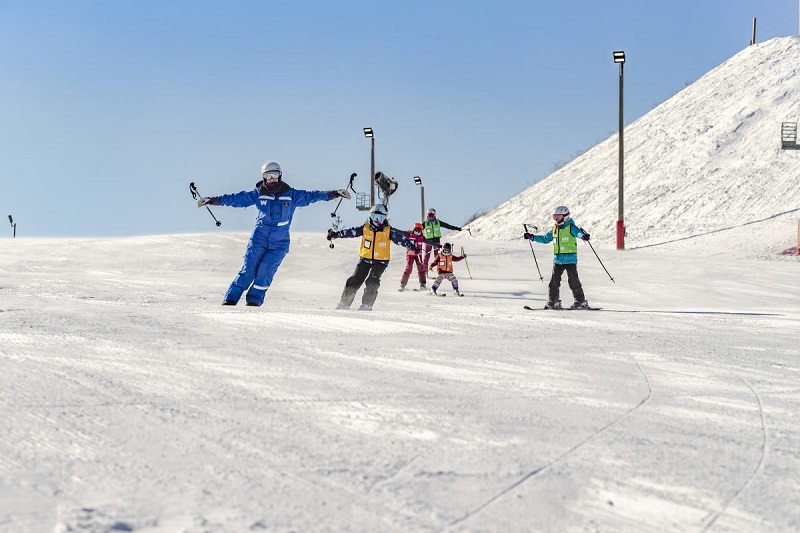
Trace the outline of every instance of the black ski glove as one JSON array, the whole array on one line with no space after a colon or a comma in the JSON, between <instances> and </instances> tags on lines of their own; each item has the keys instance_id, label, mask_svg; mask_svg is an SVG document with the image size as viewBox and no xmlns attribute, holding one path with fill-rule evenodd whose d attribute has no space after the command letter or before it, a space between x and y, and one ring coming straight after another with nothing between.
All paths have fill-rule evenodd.
<instances>
[{"instance_id":1,"label":"black ski glove","mask_svg":"<svg viewBox=\"0 0 800 533\"><path fill-rule=\"evenodd\" d=\"M526 232L525 232L523 236L525 240L526 239L529 240L533 240L534 235L530 233Z\"/></svg>"},{"instance_id":2,"label":"black ski glove","mask_svg":"<svg viewBox=\"0 0 800 533\"><path fill-rule=\"evenodd\" d=\"M590 239L590 234L584 231L581 238L583 240L588 242Z\"/></svg>"}]
</instances>

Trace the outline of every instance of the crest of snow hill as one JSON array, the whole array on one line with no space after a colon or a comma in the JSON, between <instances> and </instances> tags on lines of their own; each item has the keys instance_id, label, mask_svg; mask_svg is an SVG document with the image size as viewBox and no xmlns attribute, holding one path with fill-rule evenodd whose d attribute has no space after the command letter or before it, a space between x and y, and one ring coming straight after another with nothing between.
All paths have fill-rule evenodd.
<instances>
[{"instance_id":1,"label":"crest of snow hill","mask_svg":"<svg viewBox=\"0 0 800 533\"><path fill-rule=\"evenodd\" d=\"M781 150L781 123L798 121L800 94L800 37L782 37L748 47L625 128L624 215L627 230L626 247L631 248L749 226L755 229L746 238L764 238L765 250L795 243L800 212L800 150ZM616 132L607 139L525 191L470 223L474 236L491 239L512 239L521 236L521 222L549 224L549 215L554 206L567 204L577 222L591 232L594 243L614 245L618 203L618 137Z\"/></svg>"}]
</instances>

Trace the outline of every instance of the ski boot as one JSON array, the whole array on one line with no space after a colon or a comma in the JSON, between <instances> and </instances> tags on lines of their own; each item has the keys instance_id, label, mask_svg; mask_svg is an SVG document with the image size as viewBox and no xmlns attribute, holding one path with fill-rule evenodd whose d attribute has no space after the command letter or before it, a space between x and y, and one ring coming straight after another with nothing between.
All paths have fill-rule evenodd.
<instances>
[{"instance_id":1,"label":"ski boot","mask_svg":"<svg viewBox=\"0 0 800 533\"><path fill-rule=\"evenodd\" d=\"M336 306L335 308L336 310L349 309L349 306L342 302L339 302Z\"/></svg>"},{"instance_id":2,"label":"ski boot","mask_svg":"<svg viewBox=\"0 0 800 533\"><path fill-rule=\"evenodd\" d=\"M403 292L404 291L406 286L405 284L401 284L399 290L401 292Z\"/></svg>"},{"instance_id":3,"label":"ski boot","mask_svg":"<svg viewBox=\"0 0 800 533\"><path fill-rule=\"evenodd\" d=\"M372 309L372 307L366 304L362 304L358 309L360 311L371 311Z\"/></svg>"},{"instance_id":4,"label":"ski boot","mask_svg":"<svg viewBox=\"0 0 800 533\"><path fill-rule=\"evenodd\" d=\"M545 305L544 308L546 309L561 310L563 309L561 303L560 299L559 301L553 302L548 301Z\"/></svg>"},{"instance_id":5,"label":"ski boot","mask_svg":"<svg viewBox=\"0 0 800 533\"><path fill-rule=\"evenodd\" d=\"M589 305L588 301L583 300L585 301L580 302L576 301L570 306L570 309L589 309Z\"/></svg>"},{"instance_id":6,"label":"ski boot","mask_svg":"<svg viewBox=\"0 0 800 533\"><path fill-rule=\"evenodd\" d=\"M234 306L238 303L236 301L232 300L224 300L222 304L224 306Z\"/></svg>"}]
</instances>

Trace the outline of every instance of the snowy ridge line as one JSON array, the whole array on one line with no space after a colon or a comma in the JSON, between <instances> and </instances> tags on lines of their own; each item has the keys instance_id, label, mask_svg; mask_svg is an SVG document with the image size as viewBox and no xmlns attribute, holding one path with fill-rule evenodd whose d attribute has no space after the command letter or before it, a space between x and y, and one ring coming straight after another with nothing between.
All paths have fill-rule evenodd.
<instances>
[{"instance_id":1,"label":"snowy ridge line","mask_svg":"<svg viewBox=\"0 0 800 533\"><path fill-rule=\"evenodd\" d=\"M451 528L476 515L504 496L523 484L530 479L549 470L553 467L560 463L591 441L600 436L619 423L648 402L650 401L653 392L651 382L647 374L638 362L634 361L634 363L644 378L648 388L647 395L642 400L619 417L599 429L548 463L543 466L531 471L516 482L501 491L476 508L459 518L449 523L447 528Z\"/></svg>"},{"instance_id":2,"label":"snowy ridge line","mask_svg":"<svg viewBox=\"0 0 800 533\"><path fill-rule=\"evenodd\" d=\"M747 380L741 377L741 381L748 387L755 397L757 402L761 421L762 439L761 453L755 469L745 481L727 501L722 505L721 509L714 514L707 524L701 531L703 533L709 530L726 511L729 506L733 502L742 494L755 478L763 469L766 459L768 441L768 437L762 399L760 395L750 384Z\"/></svg>"}]
</instances>

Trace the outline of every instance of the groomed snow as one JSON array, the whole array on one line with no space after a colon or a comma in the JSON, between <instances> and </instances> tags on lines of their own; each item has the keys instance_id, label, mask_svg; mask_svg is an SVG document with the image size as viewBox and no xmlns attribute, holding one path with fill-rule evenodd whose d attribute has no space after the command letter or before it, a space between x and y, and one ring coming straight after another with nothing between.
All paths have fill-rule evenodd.
<instances>
[{"instance_id":1,"label":"groomed snow","mask_svg":"<svg viewBox=\"0 0 800 533\"><path fill-rule=\"evenodd\" d=\"M552 255L548 246L535 245L545 283L540 280L526 241L495 242L449 237L468 252L472 281L463 262L455 264L466 297L434 298L419 292L398 292L403 250L396 247L373 312L332 309L357 260L357 240L339 241L331 251L323 234L293 234L293 245L262 308L220 306L222 296L239 267L248 234L223 233L108 239L5 239L0 260L0 532L56 532L435 531L787 532L800 530L800 395L798 258L765 250L742 228L670 244L621 252L600 244L594 247L616 282L610 280L587 245L580 243L580 272L589 301L605 309L597 312L524 311L522 305L543 305ZM570 303L565 281L561 296Z\"/></svg>"}]
</instances>

